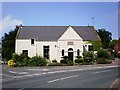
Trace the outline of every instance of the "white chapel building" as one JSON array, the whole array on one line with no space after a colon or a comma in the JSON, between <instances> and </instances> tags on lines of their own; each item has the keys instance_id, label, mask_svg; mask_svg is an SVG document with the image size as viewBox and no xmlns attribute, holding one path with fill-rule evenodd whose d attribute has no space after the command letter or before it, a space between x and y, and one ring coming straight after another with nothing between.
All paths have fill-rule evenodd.
<instances>
[{"instance_id":1,"label":"white chapel building","mask_svg":"<svg viewBox=\"0 0 120 90\"><path fill-rule=\"evenodd\" d=\"M86 42L91 41L96 41L100 40L100 39L96 31L93 26L19 26L19 30L18 30L16 38L15 53L19 54L21 53L25 53L30 57L37 56L35 55L41 56L51 61L52 63L52 60L57 60L59 63L61 59L61 57L66 56L68 56L71 61L72 59L72 61L76 59L76 56L82 56L82 53L85 51L89 51L89 47L93 45Z\"/></svg>"}]
</instances>

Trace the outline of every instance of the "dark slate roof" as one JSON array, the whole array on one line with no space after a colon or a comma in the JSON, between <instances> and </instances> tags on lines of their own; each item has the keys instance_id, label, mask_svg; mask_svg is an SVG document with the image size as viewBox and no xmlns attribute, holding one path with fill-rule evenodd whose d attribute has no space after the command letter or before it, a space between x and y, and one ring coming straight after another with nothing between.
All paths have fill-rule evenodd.
<instances>
[{"instance_id":1,"label":"dark slate roof","mask_svg":"<svg viewBox=\"0 0 120 90\"><path fill-rule=\"evenodd\" d=\"M21 26L23 27L19 29L16 37L18 39L30 39L34 38L40 41L57 41L61 36L67 29L69 26ZM79 35L79 36L83 38L83 40L100 40L100 39L93 26L71 26Z\"/></svg>"}]
</instances>

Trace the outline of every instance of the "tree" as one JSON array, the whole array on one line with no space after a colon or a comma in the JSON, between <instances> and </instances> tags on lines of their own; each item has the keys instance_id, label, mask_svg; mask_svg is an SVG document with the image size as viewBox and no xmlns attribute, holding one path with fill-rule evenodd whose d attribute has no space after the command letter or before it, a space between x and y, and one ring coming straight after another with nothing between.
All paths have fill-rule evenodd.
<instances>
[{"instance_id":1,"label":"tree","mask_svg":"<svg viewBox=\"0 0 120 90\"><path fill-rule=\"evenodd\" d=\"M115 45L116 45L116 44L118 40L113 40L111 41L110 41L109 45L109 49L113 50Z\"/></svg>"},{"instance_id":2,"label":"tree","mask_svg":"<svg viewBox=\"0 0 120 90\"><path fill-rule=\"evenodd\" d=\"M11 31L7 34L6 32L2 38L2 58L3 58L8 61L9 60L12 58L12 53L14 53L15 49L15 38L19 27L17 25L16 28L12 31Z\"/></svg>"},{"instance_id":3,"label":"tree","mask_svg":"<svg viewBox=\"0 0 120 90\"><path fill-rule=\"evenodd\" d=\"M109 43L112 39L112 33L108 31L106 31L103 27L102 29L98 29L98 31L97 32L101 39L103 48L106 49L108 48Z\"/></svg>"}]
</instances>

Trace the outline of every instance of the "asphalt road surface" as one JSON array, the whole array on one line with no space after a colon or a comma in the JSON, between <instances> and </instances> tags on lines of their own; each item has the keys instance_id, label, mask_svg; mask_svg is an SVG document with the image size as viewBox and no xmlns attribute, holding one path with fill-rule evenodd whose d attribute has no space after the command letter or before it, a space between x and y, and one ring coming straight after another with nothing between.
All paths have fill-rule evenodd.
<instances>
[{"instance_id":1,"label":"asphalt road surface","mask_svg":"<svg viewBox=\"0 0 120 90\"><path fill-rule=\"evenodd\" d=\"M31 74L29 74L25 71L21 74L24 74L21 76L17 75L16 77L9 79L4 79L2 83L3 88L20 88L18 89L22 90L26 88L109 88L116 79L118 79L118 67L100 68L93 67L95 68L87 67L90 69L84 68L79 68L69 69L71 68L60 70L61 69L49 71L48 69L43 69L44 72L40 72L36 70L36 72L31 72ZM11 71L11 73L17 74L15 72ZM36 73L37 72L39 73Z\"/></svg>"}]
</instances>

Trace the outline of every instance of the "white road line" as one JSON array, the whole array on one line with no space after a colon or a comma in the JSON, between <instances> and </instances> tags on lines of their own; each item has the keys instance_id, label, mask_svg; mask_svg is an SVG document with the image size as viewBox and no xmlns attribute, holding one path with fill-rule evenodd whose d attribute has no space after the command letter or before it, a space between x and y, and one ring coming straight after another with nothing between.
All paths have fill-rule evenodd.
<instances>
[{"instance_id":1,"label":"white road line","mask_svg":"<svg viewBox=\"0 0 120 90\"><path fill-rule=\"evenodd\" d=\"M10 77L14 77L13 76L2 74L2 76Z\"/></svg>"},{"instance_id":2,"label":"white road line","mask_svg":"<svg viewBox=\"0 0 120 90\"><path fill-rule=\"evenodd\" d=\"M34 76L34 74L33 74L31 75L23 75L29 77Z\"/></svg>"},{"instance_id":3,"label":"white road line","mask_svg":"<svg viewBox=\"0 0 120 90\"><path fill-rule=\"evenodd\" d=\"M116 79L109 88L113 88L113 87L116 82L118 82L119 79Z\"/></svg>"},{"instance_id":4,"label":"white road line","mask_svg":"<svg viewBox=\"0 0 120 90\"><path fill-rule=\"evenodd\" d=\"M9 73L17 74L17 72L13 71L9 71Z\"/></svg>"},{"instance_id":5,"label":"white road line","mask_svg":"<svg viewBox=\"0 0 120 90\"><path fill-rule=\"evenodd\" d=\"M27 69L25 70L36 71L48 71L50 69Z\"/></svg>"},{"instance_id":6,"label":"white road line","mask_svg":"<svg viewBox=\"0 0 120 90\"><path fill-rule=\"evenodd\" d=\"M93 72L90 74L95 74L99 73L108 72L113 71L111 70L105 70L103 71Z\"/></svg>"},{"instance_id":7,"label":"white road line","mask_svg":"<svg viewBox=\"0 0 120 90\"><path fill-rule=\"evenodd\" d=\"M48 83L52 83L58 81L67 79L71 78L78 77L78 75L73 75L75 76L70 76L62 78L56 79L49 81L48 82Z\"/></svg>"},{"instance_id":8,"label":"white road line","mask_svg":"<svg viewBox=\"0 0 120 90\"><path fill-rule=\"evenodd\" d=\"M28 74L28 72L21 72L9 71L9 73L16 74Z\"/></svg>"},{"instance_id":9,"label":"white road line","mask_svg":"<svg viewBox=\"0 0 120 90\"><path fill-rule=\"evenodd\" d=\"M23 76L16 76L15 78L24 77L24 76L31 77L32 76L46 75L46 74L56 74L56 73L63 73L63 72L75 72L75 71L83 71L83 70L100 69L100 68L112 68L112 67L119 67L117 65L114 65L114 66L98 66L98 67L86 67L86 68L78 68L78 69L68 69L68 70L49 71L49 72L43 72L43 73L28 74L28 72L15 72L15 71L12 71L11 70L9 72L13 74L19 74ZM94 72L90 74L97 74L97 73L108 72L112 70L106 70L106 71L98 71L98 72ZM42 71L48 71L49 69L41 69ZM39 69L27 69L27 70L39 70ZM13 77L13 76L9 76L9 75L3 75L3 76L7 76L7 77ZM23 75L22 74L23 74Z\"/></svg>"},{"instance_id":10,"label":"white road line","mask_svg":"<svg viewBox=\"0 0 120 90\"><path fill-rule=\"evenodd\" d=\"M18 74L28 74L28 72L18 72Z\"/></svg>"}]
</instances>

